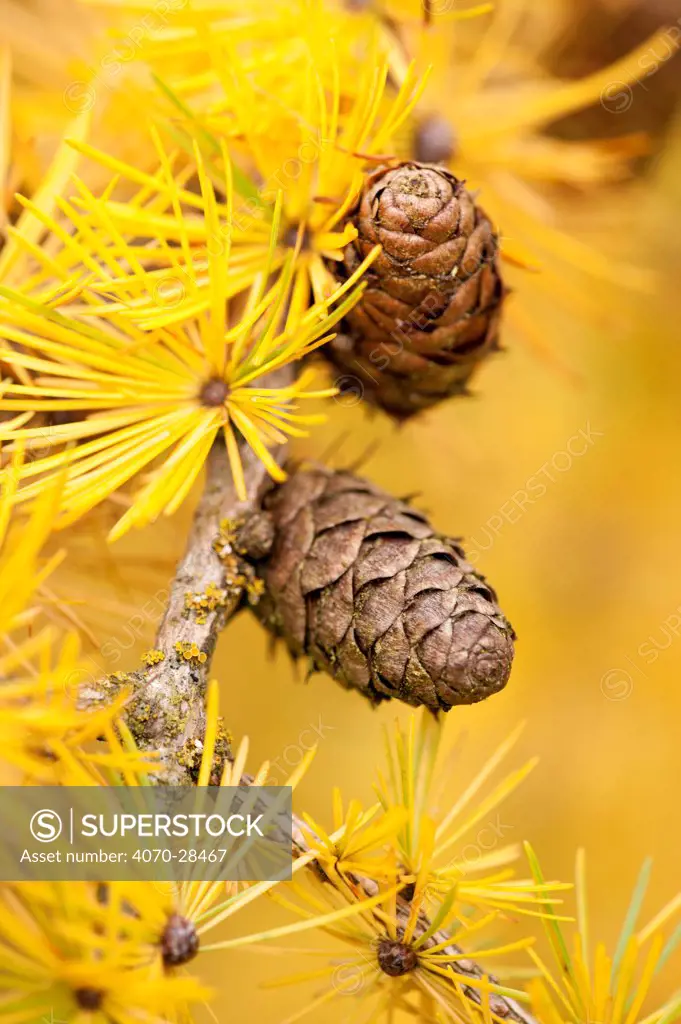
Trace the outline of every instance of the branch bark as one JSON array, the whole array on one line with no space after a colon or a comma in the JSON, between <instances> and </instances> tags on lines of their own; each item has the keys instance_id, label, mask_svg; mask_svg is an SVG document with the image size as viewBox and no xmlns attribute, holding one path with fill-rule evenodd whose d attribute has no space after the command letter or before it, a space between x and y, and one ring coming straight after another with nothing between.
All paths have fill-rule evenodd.
<instances>
[{"instance_id":1,"label":"branch bark","mask_svg":"<svg viewBox=\"0 0 681 1024\"><path fill-rule=\"evenodd\" d=\"M268 476L260 460L246 447L242 454L249 501L240 503L235 493L226 452L222 444L215 444L208 459L205 488L194 517L185 555L179 564L171 588L169 602L157 634L156 647L164 658L149 669L128 674L123 682L106 678L80 688L80 706L90 707L112 700L112 688L129 687L132 696L126 707L126 719L141 749L159 752L163 768L157 779L168 785L191 784L194 780L192 770L200 759L205 728L205 690L219 634L242 604L245 583L243 573L248 569L227 546L219 552L215 546L223 519L235 520L256 508ZM518 1024L537 1024L536 1020L511 998L494 995L490 997L492 1011L499 1017ZM472 959L460 959L450 965L463 978L462 989L471 1001L480 1004L480 989L466 984L465 979L481 979L485 973ZM310 852L302 830L302 820L293 815L293 850L295 857ZM215 606L196 616L196 595L206 595L212 587L224 595ZM353 881L368 898L377 894L376 883L369 879L353 875ZM398 896L398 918L406 925L410 910L409 902ZM447 941L449 935L439 931L424 944L427 948ZM415 935L423 934L430 925L427 914L420 915ZM450 943L444 953L461 956L462 949ZM185 657L181 650L197 648L199 656ZM241 782L248 785L252 780L245 776Z\"/></svg>"},{"instance_id":2,"label":"branch bark","mask_svg":"<svg viewBox=\"0 0 681 1024\"><path fill-rule=\"evenodd\" d=\"M160 660L146 669L130 673L123 678L107 677L81 686L78 703L85 708L109 702L116 691L125 688L132 692L126 708L126 719L140 749L159 752L162 769L155 778L166 785L191 784L194 780L192 772L200 757L205 729L205 691L218 638L225 625L241 606L246 582L243 565L227 542L219 552L216 548L222 520L236 520L254 508L268 478L262 462L249 448L243 447L242 458L249 501L243 502L237 498L226 451L221 442L215 442L207 461L205 488L196 510L185 554L178 566L171 586L168 604L156 636L155 647Z\"/></svg>"}]
</instances>

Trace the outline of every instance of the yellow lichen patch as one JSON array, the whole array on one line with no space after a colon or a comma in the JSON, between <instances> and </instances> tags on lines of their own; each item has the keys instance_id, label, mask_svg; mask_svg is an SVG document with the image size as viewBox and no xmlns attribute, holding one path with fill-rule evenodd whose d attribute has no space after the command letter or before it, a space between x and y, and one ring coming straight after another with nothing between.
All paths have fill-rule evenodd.
<instances>
[{"instance_id":1,"label":"yellow lichen patch","mask_svg":"<svg viewBox=\"0 0 681 1024\"><path fill-rule=\"evenodd\" d=\"M243 518L226 518L221 520L218 535L213 543L213 548L220 558L222 560L233 556L238 529L243 523Z\"/></svg>"},{"instance_id":2,"label":"yellow lichen patch","mask_svg":"<svg viewBox=\"0 0 681 1024\"><path fill-rule=\"evenodd\" d=\"M213 547L225 569L225 584L231 588L240 588L246 585L247 580L242 570L242 566L235 551L236 534L243 520L239 519L223 519L220 524L219 533L213 543Z\"/></svg>"},{"instance_id":3,"label":"yellow lichen patch","mask_svg":"<svg viewBox=\"0 0 681 1024\"><path fill-rule=\"evenodd\" d=\"M175 649L180 657L186 661L201 664L207 662L207 654L199 649L198 644L185 641L177 641L175 645Z\"/></svg>"},{"instance_id":4,"label":"yellow lichen patch","mask_svg":"<svg viewBox=\"0 0 681 1024\"><path fill-rule=\"evenodd\" d=\"M159 663L165 660L165 656L163 652L157 649L151 649L142 653L141 660L146 666L150 667Z\"/></svg>"},{"instance_id":5,"label":"yellow lichen patch","mask_svg":"<svg viewBox=\"0 0 681 1024\"><path fill-rule=\"evenodd\" d=\"M246 590L249 602L252 605L257 605L265 590L264 581L257 577L253 578L248 580L246 584Z\"/></svg>"},{"instance_id":6,"label":"yellow lichen patch","mask_svg":"<svg viewBox=\"0 0 681 1024\"><path fill-rule=\"evenodd\" d=\"M254 570L249 564L238 557L237 540L238 531L244 522L243 518L226 518L221 521L218 535L213 542L213 547L225 568L225 585L231 589L245 589L250 605L256 605L264 592L264 582L256 576Z\"/></svg>"},{"instance_id":7,"label":"yellow lichen patch","mask_svg":"<svg viewBox=\"0 0 681 1024\"><path fill-rule=\"evenodd\" d=\"M225 607L229 596L228 591L211 582L206 587L204 593L194 593L190 591L185 593L185 610L194 613L197 624L202 625L206 623L208 615L219 608Z\"/></svg>"},{"instance_id":8,"label":"yellow lichen patch","mask_svg":"<svg viewBox=\"0 0 681 1024\"><path fill-rule=\"evenodd\" d=\"M127 673L120 671L116 671L108 676L109 681L116 683L125 683L131 678Z\"/></svg>"}]
</instances>

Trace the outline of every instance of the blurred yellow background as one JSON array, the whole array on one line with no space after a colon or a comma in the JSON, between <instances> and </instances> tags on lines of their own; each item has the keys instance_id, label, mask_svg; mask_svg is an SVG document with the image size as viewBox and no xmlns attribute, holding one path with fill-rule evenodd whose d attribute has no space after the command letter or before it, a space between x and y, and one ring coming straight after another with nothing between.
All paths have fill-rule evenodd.
<instances>
[{"instance_id":1,"label":"blurred yellow background","mask_svg":"<svg viewBox=\"0 0 681 1024\"><path fill-rule=\"evenodd\" d=\"M577 846L586 846L594 934L613 943L644 856L654 856L653 880L646 903L648 917L678 890L681 823L676 807L681 770L681 686L681 401L681 288L681 122L634 187L613 186L598 197L598 244L654 268L658 279L651 292L617 299L619 315L577 332L547 297L536 298L542 350L513 335L505 338L506 351L480 370L471 400L455 400L400 429L346 397L329 406L329 420L294 454L319 458L332 448L336 465L349 464L371 451L361 470L394 494L412 494L441 531L457 536L493 585L519 636L515 668L507 690L481 705L453 710L447 719L447 743L462 742L447 783L454 797L499 742L524 718L528 724L507 765L511 768L538 753L541 765L500 811L507 841L531 840L549 877L571 880ZM251 764L271 758L281 782L315 731L320 741L316 761L297 793L297 805L330 823L332 786L370 803L375 769L383 762L383 727L412 714L409 709L386 703L376 710L319 674L305 684L281 649L270 657L268 639L253 618L243 613L221 639L213 671L221 682L223 715L234 738L251 737ZM182 550L192 511L188 505L170 521L123 539L93 582L93 533L84 529L69 536L76 558L56 574L54 590L70 591L74 573L89 574L88 589L98 598L87 616L94 633L88 654L93 673L133 668L153 640L162 591ZM308 960L291 949L285 956L249 949L215 957L216 1020L279 1021L306 1001L299 988L260 989L264 980L306 969ZM345 1021L358 1008L341 1000L311 1020ZM589 213L566 197L564 212L588 239ZM250 914L251 921L276 918L278 913L262 901ZM677 987L672 971L653 995L667 998ZM514 277L514 288L534 289L535 277L529 273ZM104 557L104 541L97 541L96 557Z\"/></svg>"},{"instance_id":2,"label":"blurred yellow background","mask_svg":"<svg viewBox=\"0 0 681 1024\"><path fill-rule=\"evenodd\" d=\"M494 586L519 635L515 668L506 691L479 706L452 710L447 719L447 745L458 738L462 745L448 780L448 792L458 794L498 743L524 718L528 724L507 765L510 769L537 753L541 764L499 813L507 841L532 840L549 877L571 880L576 847L586 846L594 934L614 943L640 863L649 854L654 857L653 879L646 905L649 915L678 890L681 823L676 808L681 759L679 739L681 646L681 477L679 471L681 350L679 346L681 249L679 239L681 140L678 130L635 188L602 196L602 220L629 225L631 248L659 274L654 293L632 296L620 322L576 333L548 310L547 354L540 355L519 338L506 338L507 351L481 370L471 400L455 400L400 429L346 397L332 405L328 422L295 454L319 458L332 448L336 465L352 463L375 445L362 470L392 493L418 493L417 503L443 532L464 536L466 548ZM235 738L250 735L252 765L269 757L280 782L316 734L320 746L313 768L298 790L297 805L329 823L331 786L371 803L374 771L382 763L383 727L412 713L394 703L373 709L320 674L304 684L281 649L271 658L267 637L250 615L242 614L221 639L215 664L226 722ZM164 585L183 546L192 509L188 507L171 521L125 538L113 549L120 581L114 586L107 571L96 589L104 611L92 610L100 650L91 652L93 672L132 668L152 641ZM268 991L259 982L314 966L292 949L285 956L245 949L215 958L216 1019L278 1021L305 1002L299 986ZM323 1020L346 1020L358 1007L343 1000L323 1011ZM277 919L277 909L260 903L250 920ZM668 997L676 987L672 972L655 994ZM74 546L91 552L91 534L81 534Z\"/></svg>"}]
</instances>

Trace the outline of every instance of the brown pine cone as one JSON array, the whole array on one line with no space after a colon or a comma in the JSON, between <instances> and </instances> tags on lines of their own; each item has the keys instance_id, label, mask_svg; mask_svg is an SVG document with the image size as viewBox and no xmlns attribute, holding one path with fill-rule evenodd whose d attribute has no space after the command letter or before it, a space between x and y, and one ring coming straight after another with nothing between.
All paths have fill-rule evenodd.
<instances>
[{"instance_id":1,"label":"brown pine cone","mask_svg":"<svg viewBox=\"0 0 681 1024\"><path fill-rule=\"evenodd\" d=\"M249 537L261 537L268 533L274 538L270 552L256 566L266 588L255 611L268 628L285 639L294 657L306 655L316 669L324 669L346 688L360 690L373 704L394 697L412 705L447 711L454 705L475 703L502 689L508 680L514 651L514 632L498 606L495 593L467 561L457 542L437 535L422 514L350 472L336 472L317 466L295 471L286 482L267 493L256 519L266 517L274 532L255 528L248 520L237 539L238 547L249 555ZM263 556L261 546L253 557Z\"/></svg>"},{"instance_id":2,"label":"brown pine cone","mask_svg":"<svg viewBox=\"0 0 681 1024\"><path fill-rule=\"evenodd\" d=\"M392 168L381 168L368 178L354 218L359 237L345 249L344 272L349 275L378 242L383 250L366 274L368 286L358 305L347 316L345 334L341 334L323 351L344 374L360 378L365 398L402 420L446 398L466 391L466 384L479 363L498 346L498 325L504 290L498 266L498 242L490 221L461 182L443 167L411 161Z\"/></svg>"}]
</instances>

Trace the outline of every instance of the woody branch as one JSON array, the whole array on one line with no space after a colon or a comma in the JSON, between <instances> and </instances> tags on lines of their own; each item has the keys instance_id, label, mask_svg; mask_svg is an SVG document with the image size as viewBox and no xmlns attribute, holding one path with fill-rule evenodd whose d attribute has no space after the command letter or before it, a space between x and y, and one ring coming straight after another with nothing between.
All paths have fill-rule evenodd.
<instances>
[{"instance_id":1,"label":"woody branch","mask_svg":"<svg viewBox=\"0 0 681 1024\"><path fill-rule=\"evenodd\" d=\"M162 769L157 779L166 784L192 784L192 767L200 757L205 729L204 695L219 634L242 605L249 567L240 561L237 553L220 546L221 523L239 519L258 506L258 498L267 482L265 469L259 459L245 448L242 455L250 500L242 503L236 496L226 452L220 443L216 443L209 457L204 491L196 510L186 550L171 585L168 604L157 634L156 647L165 656L157 664L127 676L123 685L130 689L130 698L126 706L126 718L141 749L159 752ZM486 974L474 960L462 957L461 949L451 943L444 952L461 958L451 963L451 968L460 976L466 997L474 1002L480 1002L480 987L465 982L479 980ZM492 1011L499 1017L517 1024L537 1024L516 1001L499 995L490 996ZM112 700L112 680L105 678L80 688L80 701L84 708ZM211 587L223 595L214 608L204 609L201 615L192 611L187 595L205 594ZM309 852L299 818L293 817L293 853L297 857ZM368 899L376 893L376 883L357 875L352 880ZM410 911L408 901L398 896L398 915L406 926ZM420 914L415 934L423 934L431 925L426 914ZM447 933L438 932L427 941L426 947L447 942ZM205 658L191 656L187 658L179 651L197 649ZM325 877L319 865L312 868Z\"/></svg>"},{"instance_id":2,"label":"woody branch","mask_svg":"<svg viewBox=\"0 0 681 1024\"><path fill-rule=\"evenodd\" d=\"M220 525L225 521L236 521L254 507L268 476L260 459L245 446L241 452L249 501L240 501L236 495L226 451L223 444L217 440L208 458L204 490L195 513L185 553L170 586L167 606L156 635L155 646L159 659L147 668L131 672L122 678L105 677L79 686L79 706L86 708L109 702L121 688L130 692L125 717L140 749L158 752L161 768L156 781L174 785L191 784L194 780L192 770L200 758L205 727L205 691L217 642L221 631L241 606L249 580L249 568L238 558Z\"/></svg>"}]
</instances>

